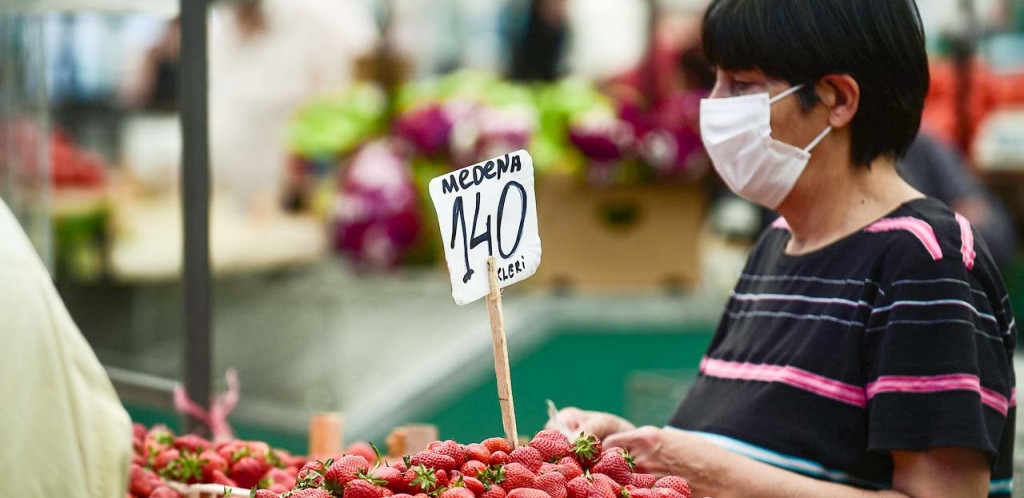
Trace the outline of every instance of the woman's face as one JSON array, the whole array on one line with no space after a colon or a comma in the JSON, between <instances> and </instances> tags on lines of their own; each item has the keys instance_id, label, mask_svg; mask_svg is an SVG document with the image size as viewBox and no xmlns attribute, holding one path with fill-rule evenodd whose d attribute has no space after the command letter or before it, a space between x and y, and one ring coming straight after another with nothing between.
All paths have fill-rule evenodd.
<instances>
[{"instance_id":1,"label":"woman's face","mask_svg":"<svg viewBox=\"0 0 1024 498\"><path fill-rule=\"evenodd\" d=\"M772 138L803 149L829 125L827 109L822 105L816 105L809 111L804 111L796 94L792 94L771 104L771 120ZM762 93L768 93L771 98L789 88L793 85L788 82L769 78L760 70L749 70L731 71L716 68L716 83L711 93L710 98L727 98Z\"/></svg>"}]
</instances>

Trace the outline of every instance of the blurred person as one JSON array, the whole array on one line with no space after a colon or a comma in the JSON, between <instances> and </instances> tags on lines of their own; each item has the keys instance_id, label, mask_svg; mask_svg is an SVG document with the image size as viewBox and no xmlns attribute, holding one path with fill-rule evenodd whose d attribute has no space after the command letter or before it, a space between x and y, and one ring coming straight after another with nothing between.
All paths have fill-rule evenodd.
<instances>
[{"instance_id":1,"label":"blurred person","mask_svg":"<svg viewBox=\"0 0 1024 498\"><path fill-rule=\"evenodd\" d=\"M566 407L557 416L571 429L604 437L604 446L629 449L641 470L657 475L679 475L689 480L696 497L955 497L1008 496L1011 492L1016 409L1013 363L1016 329L1004 283L984 241L966 218L910 186L898 174L896 163L917 136L929 78L924 36L915 2L864 0L714 0L702 23L703 50L716 70L716 87L701 105L701 134L715 168L733 191L782 215L759 237L728 303L694 384L665 428L638 427L615 415Z\"/></svg>"},{"instance_id":2,"label":"blurred person","mask_svg":"<svg viewBox=\"0 0 1024 498\"><path fill-rule=\"evenodd\" d=\"M508 74L511 79L523 81L553 81L561 75L568 28L568 0L531 0L525 7L524 24L509 42L512 48ZM515 3L511 3L510 8L517 8Z\"/></svg>"},{"instance_id":3,"label":"blurred person","mask_svg":"<svg viewBox=\"0 0 1024 498\"><path fill-rule=\"evenodd\" d=\"M379 38L372 14L357 0L225 0L214 7L210 30L210 76L209 80L211 161L217 190L236 197L247 210L263 215L278 211L285 188L288 159L286 140L289 122L295 109L309 98L320 93L341 90L353 80L353 60L373 51Z\"/></svg>"},{"instance_id":4,"label":"blurred person","mask_svg":"<svg viewBox=\"0 0 1024 498\"><path fill-rule=\"evenodd\" d=\"M176 110L179 79L180 35L180 21L177 17L167 23L166 28L154 44L143 52L136 63L127 65L128 69L123 73L120 95L121 102L130 107L142 107L163 110Z\"/></svg>"},{"instance_id":5,"label":"blurred person","mask_svg":"<svg viewBox=\"0 0 1024 498\"><path fill-rule=\"evenodd\" d=\"M1017 239L1012 220L1006 210L971 172L960 154L946 144L923 132L913 142L899 165L899 172L907 182L918 190L947 204L955 211L961 214L980 232L997 264L1004 265L1011 261L1016 252Z\"/></svg>"},{"instance_id":6,"label":"blurred person","mask_svg":"<svg viewBox=\"0 0 1024 498\"><path fill-rule=\"evenodd\" d=\"M130 420L102 366L66 310L45 267L22 229L4 201L0 198L0 314L3 318L1 333L5 344L0 353L0 389L5 407L0 413L0 495L14 497L66 497L119 498L125 495L132 455L132 430Z\"/></svg>"}]
</instances>

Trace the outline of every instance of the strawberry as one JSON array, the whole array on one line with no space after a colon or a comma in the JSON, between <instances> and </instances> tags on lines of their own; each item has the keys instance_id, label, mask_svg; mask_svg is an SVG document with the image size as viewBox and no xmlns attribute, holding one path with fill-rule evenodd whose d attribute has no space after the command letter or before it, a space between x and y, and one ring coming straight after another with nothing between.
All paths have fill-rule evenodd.
<instances>
[{"instance_id":1,"label":"strawberry","mask_svg":"<svg viewBox=\"0 0 1024 498\"><path fill-rule=\"evenodd\" d=\"M689 496L684 495L680 493L674 489L670 488L655 487L653 490L657 498L689 498Z\"/></svg>"},{"instance_id":2,"label":"strawberry","mask_svg":"<svg viewBox=\"0 0 1024 498\"><path fill-rule=\"evenodd\" d=\"M145 498L149 496L153 490L153 481L149 471L137 465L132 465L130 473L129 489L130 493L140 498Z\"/></svg>"},{"instance_id":3,"label":"strawberry","mask_svg":"<svg viewBox=\"0 0 1024 498\"><path fill-rule=\"evenodd\" d=\"M341 491L345 485L357 478L360 471L365 471L370 468L369 463L364 457L357 455L348 455L342 457L327 468L324 474L324 485L330 490L336 491Z\"/></svg>"},{"instance_id":4,"label":"strawberry","mask_svg":"<svg viewBox=\"0 0 1024 498\"><path fill-rule=\"evenodd\" d=\"M444 470L453 470L459 467L453 457L431 451L426 450L416 453L411 459L412 465L423 465L429 468Z\"/></svg>"},{"instance_id":5,"label":"strawberry","mask_svg":"<svg viewBox=\"0 0 1024 498\"><path fill-rule=\"evenodd\" d=\"M278 493L276 493L267 489L260 489L256 490L252 490L250 494L250 498L280 498Z\"/></svg>"},{"instance_id":6,"label":"strawberry","mask_svg":"<svg viewBox=\"0 0 1024 498\"><path fill-rule=\"evenodd\" d=\"M427 467L421 464L409 469L405 474L405 479L412 477L409 484L410 490L417 490L427 493L431 493L436 490L447 486L448 482L447 474L441 470L435 470Z\"/></svg>"},{"instance_id":7,"label":"strawberry","mask_svg":"<svg viewBox=\"0 0 1024 498\"><path fill-rule=\"evenodd\" d=\"M498 437L488 438L481 442L489 451L493 453L499 451L507 453L511 453L513 449L508 440Z\"/></svg>"},{"instance_id":8,"label":"strawberry","mask_svg":"<svg viewBox=\"0 0 1024 498\"><path fill-rule=\"evenodd\" d=\"M567 494L566 485L567 481L562 473L554 472L538 476L535 483L536 488L541 490L548 494L551 498L567 498Z\"/></svg>"},{"instance_id":9,"label":"strawberry","mask_svg":"<svg viewBox=\"0 0 1024 498\"><path fill-rule=\"evenodd\" d=\"M475 494L470 490L463 486L455 486L451 487L440 493L439 498L475 498Z\"/></svg>"},{"instance_id":10,"label":"strawberry","mask_svg":"<svg viewBox=\"0 0 1024 498\"><path fill-rule=\"evenodd\" d=\"M374 483L364 479L354 479L344 486L344 496L347 498L383 498L383 488Z\"/></svg>"},{"instance_id":11,"label":"strawberry","mask_svg":"<svg viewBox=\"0 0 1024 498\"><path fill-rule=\"evenodd\" d=\"M504 479L499 485L508 492L520 488L530 488L534 487L536 476L531 470L521 463L512 462L504 466Z\"/></svg>"},{"instance_id":12,"label":"strawberry","mask_svg":"<svg viewBox=\"0 0 1024 498\"><path fill-rule=\"evenodd\" d=\"M651 488L642 488L631 485L627 485L622 488L621 494L622 498L657 498L657 496Z\"/></svg>"},{"instance_id":13,"label":"strawberry","mask_svg":"<svg viewBox=\"0 0 1024 498\"><path fill-rule=\"evenodd\" d=\"M173 446L180 451L185 450L192 452L202 452L212 447L212 444L206 439L194 434L186 434L173 439Z\"/></svg>"},{"instance_id":14,"label":"strawberry","mask_svg":"<svg viewBox=\"0 0 1024 498\"><path fill-rule=\"evenodd\" d=\"M325 472L324 463L319 461L314 461L305 464L298 472L296 475L296 479L299 483L303 483L305 487L320 487L324 481L324 474ZM333 461L328 460L328 468Z\"/></svg>"},{"instance_id":15,"label":"strawberry","mask_svg":"<svg viewBox=\"0 0 1024 498\"><path fill-rule=\"evenodd\" d=\"M234 480L226 476L224 472L218 469L212 471L209 479L204 479L204 482L208 482L210 483L233 487L237 487L237 482Z\"/></svg>"},{"instance_id":16,"label":"strawberry","mask_svg":"<svg viewBox=\"0 0 1024 498\"><path fill-rule=\"evenodd\" d=\"M464 477L462 478L466 488L473 492L474 494L479 495L483 493L487 487L483 482L478 479L474 477Z\"/></svg>"},{"instance_id":17,"label":"strawberry","mask_svg":"<svg viewBox=\"0 0 1024 498\"><path fill-rule=\"evenodd\" d=\"M536 474L541 475L553 472L560 472L561 467L556 464L544 462Z\"/></svg>"},{"instance_id":18,"label":"strawberry","mask_svg":"<svg viewBox=\"0 0 1024 498\"><path fill-rule=\"evenodd\" d=\"M529 446L522 446L515 449L509 456L510 462L519 463L527 467L532 472L537 472L540 468L543 462L541 454L538 450Z\"/></svg>"},{"instance_id":19,"label":"strawberry","mask_svg":"<svg viewBox=\"0 0 1024 498\"><path fill-rule=\"evenodd\" d=\"M481 472L487 469L487 465L481 461L475 460L469 460L464 464L463 464L460 470L461 473L466 476L475 477Z\"/></svg>"},{"instance_id":20,"label":"strawberry","mask_svg":"<svg viewBox=\"0 0 1024 498\"><path fill-rule=\"evenodd\" d=\"M655 487L656 477L650 474L640 473L635 473L631 475L629 484L630 484L639 488L645 488L649 489Z\"/></svg>"},{"instance_id":21,"label":"strawberry","mask_svg":"<svg viewBox=\"0 0 1024 498\"><path fill-rule=\"evenodd\" d=\"M691 492L690 486L684 478L676 476L668 476L658 479L655 484L655 487L660 488L668 488L676 491L688 498L690 498Z\"/></svg>"},{"instance_id":22,"label":"strawberry","mask_svg":"<svg viewBox=\"0 0 1024 498\"><path fill-rule=\"evenodd\" d=\"M483 492L480 496L480 498L506 498L507 493L504 489L499 486L491 486Z\"/></svg>"},{"instance_id":23,"label":"strawberry","mask_svg":"<svg viewBox=\"0 0 1024 498\"><path fill-rule=\"evenodd\" d=\"M239 487L246 488L251 488L256 486L268 469L267 464L251 456L246 456L241 458L232 465L230 471L230 477L236 481Z\"/></svg>"},{"instance_id":24,"label":"strawberry","mask_svg":"<svg viewBox=\"0 0 1024 498\"><path fill-rule=\"evenodd\" d=\"M288 492L291 488L282 484L276 483L271 485L266 489L276 494L283 494Z\"/></svg>"},{"instance_id":25,"label":"strawberry","mask_svg":"<svg viewBox=\"0 0 1024 498\"><path fill-rule=\"evenodd\" d=\"M606 452L597 463L591 468L591 472L605 474L621 485L629 484L633 466L632 457L624 450L617 451Z\"/></svg>"},{"instance_id":26,"label":"strawberry","mask_svg":"<svg viewBox=\"0 0 1024 498\"><path fill-rule=\"evenodd\" d=\"M570 451L575 457L582 467L587 467L594 465L599 459L602 453L602 445L600 440L593 435L582 432L571 444Z\"/></svg>"},{"instance_id":27,"label":"strawberry","mask_svg":"<svg viewBox=\"0 0 1024 498\"><path fill-rule=\"evenodd\" d=\"M270 468L264 475L261 480L261 482L266 482L268 487L278 484L283 485L286 490L293 488L296 483L296 479L295 474L282 469L274 468Z\"/></svg>"},{"instance_id":28,"label":"strawberry","mask_svg":"<svg viewBox=\"0 0 1024 498\"><path fill-rule=\"evenodd\" d=\"M389 466L396 469L403 473L408 470L410 464L406 461L410 457L405 457L401 460L394 461L389 464Z\"/></svg>"},{"instance_id":29,"label":"strawberry","mask_svg":"<svg viewBox=\"0 0 1024 498\"><path fill-rule=\"evenodd\" d=\"M161 486L153 490L149 497L150 498L182 498L182 495L176 491L170 488L165 486Z\"/></svg>"},{"instance_id":30,"label":"strawberry","mask_svg":"<svg viewBox=\"0 0 1024 498\"><path fill-rule=\"evenodd\" d=\"M180 458L180 452L176 449L171 448L163 450L156 454L153 460L152 468L156 471L160 471L167 467L169 463Z\"/></svg>"},{"instance_id":31,"label":"strawberry","mask_svg":"<svg viewBox=\"0 0 1024 498\"><path fill-rule=\"evenodd\" d=\"M358 455L364 457L371 465L377 461L376 452L370 444L366 442L357 442L352 444L345 450L345 454L350 455Z\"/></svg>"},{"instance_id":32,"label":"strawberry","mask_svg":"<svg viewBox=\"0 0 1024 498\"><path fill-rule=\"evenodd\" d=\"M542 490L529 488L518 488L508 493L507 497L510 498L553 498Z\"/></svg>"},{"instance_id":33,"label":"strawberry","mask_svg":"<svg viewBox=\"0 0 1024 498\"><path fill-rule=\"evenodd\" d=\"M622 486L609 476L601 473L595 473L590 475L596 487L597 486L602 489L602 493L607 495L609 493L614 496L618 495Z\"/></svg>"},{"instance_id":34,"label":"strawberry","mask_svg":"<svg viewBox=\"0 0 1024 498\"><path fill-rule=\"evenodd\" d=\"M583 470L574 457L566 457L558 461L559 471L564 474L567 480L570 480L583 475Z\"/></svg>"},{"instance_id":35,"label":"strawberry","mask_svg":"<svg viewBox=\"0 0 1024 498\"><path fill-rule=\"evenodd\" d=\"M505 452L500 450L491 453L488 462L491 465L503 465L509 463L510 459L509 455Z\"/></svg>"},{"instance_id":36,"label":"strawberry","mask_svg":"<svg viewBox=\"0 0 1024 498\"><path fill-rule=\"evenodd\" d=\"M308 488L292 492L289 498L333 498L332 494L324 489L318 488Z\"/></svg>"},{"instance_id":37,"label":"strawberry","mask_svg":"<svg viewBox=\"0 0 1024 498\"><path fill-rule=\"evenodd\" d=\"M530 442L529 446L537 450L541 455L541 459L546 462L554 462L570 454L570 444L566 436L556 430L550 429L546 429L538 432Z\"/></svg>"},{"instance_id":38,"label":"strawberry","mask_svg":"<svg viewBox=\"0 0 1024 498\"><path fill-rule=\"evenodd\" d=\"M132 424L133 435L133 439L140 439L138 440L144 439L147 432L146 427L142 424L137 422Z\"/></svg>"},{"instance_id":39,"label":"strawberry","mask_svg":"<svg viewBox=\"0 0 1024 498\"><path fill-rule=\"evenodd\" d=\"M431 497L427 494L421 492L414 495L413 494L413 498L429 498Z\"/></svg>"},{"instance_id":40,"label":"strawberry","mask_svg":"<svg viewBox=\"0 0 1024 498\"><path fill-rule=\"evenodd\" d=\"M209 479L211 479L214 471L220 471L222 474L228 472L228 464L220 455L211 449L209 449L202 452L199 457L201 465L202 478L203 482L214 482Z\"/></svg>"},{"instance_id":41,"label":"strawberry","mask_svg":"<svg viewBox=\"0 0 1024 498\"><path fill-rule=\"evenodd\" d=\"M372 474L373 478L377 480L384 481L383 485L390 488L394 491L399 491L404 492L406 489L405 484L402 478L404 473L394 468L386 466L382 466L374 470Z\"/></svg>"},{"instance_id":42,"label":"strawberry","mask_svg":"<svg viewBox=\"0 0 1024 498\"><path fill-rule=\"evenodd\" d=\"M206 461L202 460L198 454L183 449L179 457L167 463L160 471L160 475L166 478L184 483L191 484L202 482L204 477L202 467Z\"/></svg>"},{"instance_id":43,"label":"strawberry","mask_svg":"<svg viewBox=\"0 0 1024 498\"><path fill-rule=\"evenodd\" d=\"M455 461L456 466L454 468L459 468L466 460L466 447L452 440L446 440L437 445L432 451L444 455L452 457Z\"/></svg>"},{"instance_id":44,"label":"strawberry","mask_svg":"<svg viewBox=\"0 0 1024 498\"><path fill-rule=\"evenodd\" d=\"M393 495L393 498L413 498L413 495L411 495L407 493L397 493Z\"/></svg>"},{"instance_id":45,"label":"strawberry","mask_svg":"<svg viewBox=\"0 0 1024 498\"><path fill-rule=\"evenodd\" d=\"M485 445L478 443L473 443L466 446L467 460L477 460L483 462L488 462L491 452Z\"/></svg>"}]
</instances>

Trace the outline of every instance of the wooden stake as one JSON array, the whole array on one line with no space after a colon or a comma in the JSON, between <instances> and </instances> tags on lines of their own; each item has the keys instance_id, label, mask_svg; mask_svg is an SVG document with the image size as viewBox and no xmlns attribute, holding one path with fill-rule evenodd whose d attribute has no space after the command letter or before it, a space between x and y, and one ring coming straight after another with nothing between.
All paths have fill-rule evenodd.
<instances>
[{"instance_id":1,"label":"wooden stake","mask_svg":"<svg viewBox=\"0 0 1024 498\"><path fill-rule=\"evenodd\" d=\"M495 258L492 256L487 258L487 265L489 277L490 292L487 298L487 304L490 320L498 395L506 438L514 449L518 446L518 437L511 384L503 311Z\"/></svg>"}]
</instances>

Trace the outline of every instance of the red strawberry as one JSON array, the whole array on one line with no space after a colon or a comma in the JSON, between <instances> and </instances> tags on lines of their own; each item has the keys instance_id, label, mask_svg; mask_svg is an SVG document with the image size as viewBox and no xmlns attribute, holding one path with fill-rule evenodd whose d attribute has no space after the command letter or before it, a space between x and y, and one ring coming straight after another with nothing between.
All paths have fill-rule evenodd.
<instances>
[{"instance_id":1,"label":"red strawberry","mask_svg":"<svg viewBox=\"0 0 1024 498\"><path fill-rule=\"evenodd\" d=\"M654 487L661 488L668 488L676 491L688 498L691 496L691 490L689 484L684 478L676 476L666 476L657 480Z\"/></svg>"},{"instance_id":2,"label":"red strawberry","mask_svg":"<svg viewBox=\"0 0 1024 498\"><path fill-rule=\"evenodd\" d=\"M390 463L389 466L398 470L404 473L408 468L404 460L398 460Z\"/></svg>"},{"instance_id":3,"label":"red strawberry","mask_svg":"<svg viewBox=\"0 0 1024 498\"><path fill-rule=\"evenodd\" d=\"M133 434L133 439L144 439L147 432L146 427L142 424L137 422L132 424Z\"/></svg>"},{"instance_id":4,"label":"red strawberry","mask_svg":"<svg viewBox=\"0 0 1024 498\"><path fill-rule=\"evenodd\" d=\"M624 450L620 451L606 452L597 463L591 468L591 472L604 474L610 477L621 486L629 483L633 465L631 457Z\"/></svg>"},{"instance_id":5,"label":"red strawberry","mask_svg":"<svg viewBox=\"0 0 1024 498\"><path fill-rule=\"evenodd\" d=\"M212 471L209 479L204 479L204 482L210 482L214 484L218 484L233 487L237 487L237 482L234 480L226 476L222 470L216 469Z\"/></svg>"},{"instance_id":6,"label":"red strawberry","mask_svg":"<svg viewBox=\"0 0 1024 498\"><path fill-rule=\"evenodd\" d=\"M178 459L181 455L177 449L166 449L161 451L155 456L152 467L154 470L159 471L165 468L171 462Z\"/></svg>"},{"instance_id":7,"label":"red strawberry","mask_svg":"<svg viewBox=\"0 0 1024 498\"><path fill-rule=\"evenodd\" d=\"M475 498L475 494L470 490L465 487L461 486L456 486L448 489L439 494L439 498Z\"/></svg>"},{"instance_id":8,"label":"red strawberry","mask_svg":"<svg viewBox=\"0 0 1024 498\"><path fill-rule=\"evenodd\" d=\"M381 493L383 498L388 498L393 496L394 492L388 488L384 487L381 487Z\"/></svg>"},{"instance_id":9,"label":"red strawberry","mask_svg":"<svg viewBox=\"0 0 1024 498\"><path fill-rule=\"evenodd\" d=\"M565 474L567 481L583 475L583 470L578 462L572 457L566 457L558 461L558 465L561 473Z\"/></svg>"},{"instance_id":10,"label":"red strawberry","mask_svg":"<svg viewBox=\"0 0 1024 498\"><path fill-rule=\"evenodd\" d=\"M524 465L520 463L513 462L508 464L504 467L504 480L499 484L508 492L520 488L530 488L534 487L536 476L531 470Z\"/></svg>"},{"instance_id":11,"label":"red strawberry","mask_svg":"<svg viewBox=\"0 0 1024 498\"><path fill-rule=\"evenodd\" d=\"M211 448L212 444L206 439L194 434L187 434L175 438L173 442L173 446L180 451L185 450L192 452L202 452Z\"/></svg>"},{"instance_id":12,"label":"red strawberry","mask_svg":"<svg viewBox=\"0 0 1024 498\"><path fill-rule=\"evenodd\" d=\"M374 464L377 461L376 452L368 442L357 442L352 444L345 450L345 454L350 455L358 455L364 457L370 464Z\"/></svg>"},{"instance_id":13,"label":"red strawberry","mask_svg":"<svg viewBox=\"0 0 1024 498\"><path fill-rule=\"evenodd\" d=\"M670 488L655 487L653 490L658 498L689 498L689 496L685 496L674 489Z\"/></svg>"},{"instance_id":14,"label":"red strawberry","mask_svg":"<svg viewBox=\"0 0 1024 498\"><path fill-rule=\"evenodd\" d=\"M413 495L412 495L405 493L397 493L393 495L393 498L413 498Z\"/></svg>"},{"instance_id":15,"label":"red strawberry","mask_svg":"<svg viewBox=\"0 0 1024 498\"><path fill-rule=\"evenodd\" d=\"M475 477L479 475L479 473L487 469L487 465L481 461L475 460L470 460L463 464L460 470L461 473L466 476Z\"/></svg>"},{"instance_id":16,"label":"red strawberry","mask_svg":"<svg viewBox=\"0 0 1024 498\"><path fill-rule=\"evenodd\" d=\"M165 486L161 486L153 490L153 491L149 496L149 498L182 498L182 495L176 491L170 488Z\"/></svg>"},{"instance_id":17,"label":"red strawberry","mask_svg":"<svg viewBox=\"0 0 1024 498\"><path fill-rule=\"evenodd\" d=\"M450 479L446 471L442 470L436 470L434 473L437 482L437 486L440 488L446 487L450 484Z\"/></svg>"},{"instance_id":18,"label":"red strawberry","mask_svg":"<svg viewBox=\"0 0 1024 498\"><path fill-rule=\"evenodd\" d=\"M270 468L266 473L261 480L267 483L268 487L277 484L283 485L287 491L295 486L296 482L295 474L282 469L274 468Z\"/></svg>"},{"instance_id":19,"label":"red strawberry","mask_svg":"<svg viewBox=\"0 0 1024 498\"><path fill-rule=\"evenodd\" d=\"M333 498L332 494L326 490L319 488L308 488L296 491L291 494L289 498Z\"/></svg>"},{"instance_id":20,"label":"red strawberry","mask_svg":"<svg viewBox=\"0 0 1024 498\"><path fill-rule=\"evenodd\" d=\"M364 479L354 479L347 484L344 488L344 496L347 498L383 498L383 488L371 482Z\"/></svg>"},{"instance_id":21,"label":"red strawberry","mask_svg":"<svg viewBox=\"0 0 1024 498\"><path fill-rule=\"evenodd\" d=\"M548 494L551 498L567 498L567 494L566 485L567 481L562 473L554 472L539 476L536 480L535 484L536 488L541 490Z\"/></svg>"},{"instance_id":22,"label":"red strawberry","mask_svg":"<svg viewBox=\"0 0 1024 498\"><path fill-rule=\"evenodd\" d=\"M214 471L218 471L223 474L228 472L228 464L220 455L211 449L209 449L202 452L199 457L200 461L203 479L204 482L214 482L209 479L211 479Z\"/></svg>"},{"instance_id":23,"label":"red strawberry","mask_svg":"<svg viewBox=\"0 0 1024 498\"><path fill-rule=\"evenodd\" d=\"M455 469L461 467L466 462L466 448L453 440L446 440L437 445L432 451L436 453L449 456L453 458L455 462Z\"/></svg>"},{"instance_id":24,"label":"red strawberry","mask_svg":"<svg viewBox=\"0 0 1024 498\"><path fill-rule=\"evenodd\" d=\"M485 490L481 496L481 498L506 498L506 491L499 486L491 486L489 489Z\"/></svg>"},{"instance_id":25,"label":"red strawberry","mask_svg":"<svg viewBox=\"0 0 1024 498\"><path fill-rule=\"evenodd\" d=\"M382 466L373 471L372 475L374 479L384 481L384 486L386 486L394 491L405 492L406 490L403 479L403 473L397 469L386 466Z\"/></svg>"},{"instance_id":26,"label":"red strawberry","mask_svg":"<svg viewBox=\"0 0 1024 498\"><path fill-rule=\"evenodd\" d=\"M445 471L441 470L435 470L422 465L418 465L408 470L404 475L404 478L409 481L409 486L410 490L427 493L431 493L435 490L446 487L448 483L448 477Z\"/></svg>"},{"instance_id":27,"label":"red strawberry","mask_svg":"<svg viewBox=\"0 0 1024 498\"><path fill-rule=\"evenodd\" d=\"M132 465L130 473L130 479L129 492L139 498L146 498L150 495L154 488L151 473L137 465Z\"/></svg>"},{"instance_id":28,"label":"red strawberry","mask_svg":"<svg viewBox=\"0 0 1024 498\"><path fill-rule=\"evenodd\" d=\"M340 491L347 484L357 478L360 471L367 471L370 467L368 462L364 457L357 455L347 455L334 462L324 473L324 485L330 489Z\"/></svg>"},{"instance_id":29,"label":"red strawberry","mask_svg":"<svg viewBox=\"0 0 1024 498\"><path fill-rule=\"evenodd\" d=\"M559 472L561 467L556 464L544 462L536 474L541 475L553 472Z\"/></svg>"},{"instance_id":30,"label":"red strawberry","mask_svg":"<svg viewBox=\"0 0 1024 498\"><path fill-rule=\"evenodd\" d=\"M491 465L503 465L510 462L510 456L506 452L502 451L494 451L490 456L488 462Z\"/></svg>"},{"instance_id":31,"label":"red strawberry","mask_svg":"<svg viewBox=\"0 0 1024 498\"><path fill-rule=\"evenodd\" d=\"M485 445L478 443L473 443L466 446L467 460L477 460L483 462L488 462L491 452Z\"/></svg>"},{"instance_id":32,"label":"red strawberry","mask_svg":"<svg viewBox=\"0 0 1024 498\"><path fill-rule=\"evenodd\" d=\"M323 465L324 464L318 461L314 461L305 464L297 473L296 478L299 481L307 481L310 487L318 487L322 485L324 481L324 475L325 470Z\"/></svg>"},{"instance_id":33,"label":"red strawberry","mask_svg":"<svg viewBox=\"0 0 1024 498\"><path fill-rule=\"evenodd\" d=\"M485 486L483 482L478 479L474 477L465 477L464 475L463 480L466 488L473 492L474 494L478 495L482 494L485 490Z\"/></svg>"},{"instance_id":34,"label":"red strawberry","mask_svg":"<svg viewBox=\"0 0 1024 498\"><path fill-rule=\"evenodd\" d=\"M511 462L519 463L527 467L532 472L537 472L540 468L543 462L541 454L539 451L529 446L522 446L515 449L509 456Z\"/></svg>"},{"instance_id":35,"label":"red strawberry","mask_svg":"<svg viewBox=\"0 0 1024 498\"><path fill-rule=\"evenodd\" d=\"M631 485L627 485L622 488L623 490L621 494L623 498L657 498L657 496L652 489L638 487Z\"/></svg>"},{"instance_id":36,"label":"red strawberry","mask_svg":"<svg viewBox=\"0 0 1024 498\"><path fill-rule=\"evenodd\" d=\"M417 453L411 458L412 465L423 465L429 468L444 470L453 470L459 467L456 463L455 459L451 456L425 450Z\"/></svg>"},{"instance_id":37,"label":"red strawberry","mask_svg":"<svg viewBox=\"0 0 1024 498\"><path fill-rule=\"evenodd\" d=\"M291 488L286 486L282 484L275 483L270 486L266 489L276 494L275 495L287 493Z\"/></svg>"},{"instance_id":38,"label":"red strawberry","mask_svg":"<svg viewBox=\"0 0 1024 498\"><path fill-rule=\"evenodd\" d=\"M230 477L238 483L238 487L247 488L255 487L268 469L266 463L258 460L254 457L248 456L241 458L231 466Z\"/></svg>"},{"instance_id":39,"label":"red strawberry","mask_svg":"<svg viewBox=\"0 0 1024 498\"><path fill-rule=\"evenodd\" d=\"M570 451L575 457L581 466L588 467L594 465L599 459L602 453L602 445L600 440L593 435L581 432L579 436L571 443Z\"/></svg>"},{"instance_id":40,"label":"red strawberry","mask_svg":"<svg viewBox=\"0 0 1024 498\"><path fill-rule=\"evenodd\" d=\"M276 493L267 489L258 489L260 490L255 490L252 494L250 498L280 498L278 493Z\"/></svg>"},{"instance_id":41,"label":"red strawberry","mask_svg":"<svg viewBox=\"0 0 1024 498\"><path fill-rule=\"evenodd\" d=\"M414 495L413 494L413 498L429 498L429 495L421 492Z\"/></svg>"},{"instance_id":42,"label":"red strawberry","mask_svg":"<svg viewBox=\"0 0 1024 498\"><path fill-rule=\"evenodd\" d=\"M485 439L482 443L489 451L494 452L501 451L507 453L511 453L513 449L508 440L498 437Z\"/></svg>"},{"instance_id":43,"label":"red strawberry","mask_svg":"<svg viewBox=\"0 0 1024 498\"><path fill-rule=\"evenodd\" d=\"M610 493L613 495L617 496L622 486L610 477L602 473L595 473L590 475L595 485L605 490L604 493Z\"/></svg>"},{"instance_id":44,"label":"red strawberry","mask_svg":"<svg viewBox=\"0 0 1024 498\"><path fill-rule=\"evenodd\" d=\"M656 477L650 474L640 473L635 473L631 475L629 484L630 484L639 488L645 488L649 489L654 487L656 482Z\"/></svg>"},{"instance_id":45,"label":"red strawberry","mask_svg":"<svg viewBox=\"0 0 1024 498\"><path fill-rule=\"evenodd\" d=\"M539 451L541 455L542 460L546 462L554 462L570 454L570 444L566 436L556 430L550 429L539 431L530 442L529 446Z\"/></svg>"},{"instance_id":46,"label":"red strawberry","mask_svg":"<svg viewBox=\"0 0 1024 498\"><path fill-rule=\"evenodd\" d=\"M545 492L538 489L526 488L518 488L508 493L507 498L553 498Z\"/></svg>"},{"instance_id":47,"label":"red strawberry","mask_svg":"<svg viewBox=\"0 0 1024 498\"><path fill-rule=\"evenodd\" d=\"M566 487L568 498L587 498L590 496L592 488L594 487L593 483L584 477L580 476L569 480L566 485Z\"/></svg>"}]
</instances>

